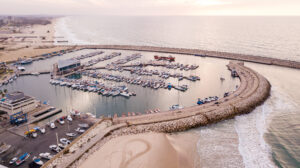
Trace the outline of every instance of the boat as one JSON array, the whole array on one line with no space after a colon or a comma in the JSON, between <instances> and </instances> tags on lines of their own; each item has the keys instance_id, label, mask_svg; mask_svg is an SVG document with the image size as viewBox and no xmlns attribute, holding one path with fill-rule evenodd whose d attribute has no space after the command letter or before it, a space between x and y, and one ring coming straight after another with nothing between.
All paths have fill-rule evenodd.
<instances>
[{"instance_id":1,"label":"boat","mask_svg":"<svg viewBox=\"0 0 300 168\"><path fill-rule=\"evenodd\" d=\"M28 153L24 153L23 155L19 157L17 161L14 163L18 166L27 160L30 156L30 154Z\"/></svg>"},{"instance_id":2,"label":"boat","mask_svg":"<svg viewBox=\"0 0 300 168\"><path fill-rule=\"evenodd\" d=\"M78 124L79 127L84 128L88 128L90 126L87 124Z\"/></svg>"},{"instance_id":3,"label":"boat","mask_svg":"<svg viewBox=\"0 0 300 168\"><path fill-rule=\"evenodd\" d=\"M199 105L205 104L204 103L199 97L197 103Z\"/></svg>"},{"instance_id":4,"label":"boat","mask_svg":"<svg viewBox=\"0 0 300 168\"><path fill-rule=\"evenodd\" d=\"M183 109L183 106L181 106L178 104L174 105L171 105L173 106L169 107L170 110L174 110Z\"/></svg>"},{"instance_id":5,"label":"boat","mask_svg":"<svg viewBox=\"0 0 300 168\"><path fill-rule=\"evenodd\" d=\"M154 59L159 60L164 60L172 62L175 61L175 57L169 56L168 57L164 56L158 56L156 55L155 54Z\"/></svg>"},{"instance_id":6,"label":"boat","mask_svg":"<svg viewBox=\"0 0 300 168\"><path fill-rule=\"evenodd\" d=\"M49 160L53 158L53 156L49 153L40 153L39 156L43 159Z\"/></svg>"},{"instance_id":7,"label":"boat","mask_svg":"<svg viewBox=\"0 0 300 168\"><path fill-rule=\"evenodd\" d=\"M33 162L38 165L41 166L45 163L41 160L41 159L37 157L33 157Z\"/></svg>"},{"instance_id":8,"label":"boat","mask_svg":"<svg viewBox=\"0 0 300 168\"><path fill-rule=\"evenodd\" d=\"M78 134L74 133L67 133L65 134L69 137L74 137Z\"/></svg>"},{"instance_id":9,"label":"boat","mask_svg":"<svg viewBox=\"0 0 300 168\"><path fill-rule=\"evenodd\" d=\"M120 95L125 97L128 98L131 96L126 92L121 92Z\"/></svg>"},{"instance_id":10,"label":"boat","mask_svg":"<svg viewBox=\"0 0 300 168\"><path fill-rule=\"evenodd\" d=\"M12 158L9 162L10 166L11 165L17 161L18 159L19 158L16 157Z\"/></svg>"},{"instance_id":11,"label":"boat","mask_svg":"<svg viewBox=\"0 0 300 168\"><path fill-rule=\"evenodd\" d=\"M19 64L24 65L32 63L34 61L30 58L28 59L27 59L19 61Z\"/></svg>"},{"instance_id":12,"label":"boat","mask_svg":"<svg viewBox=\"0 0 300 168\"><path fill-rule=\"evenodd\" d=\"M38 72L34 72L30 74L36 76L37 76L41 74Z\"/></svg>"},{"instance_id":13,"label":"boat","mask_svg":"<svg viewBox=\"0 0 300 168\"><path fill-rule=\"evenodd\" d=\"M61 147L60 149L57 145L50 145L49 148L57 153L59 153L61 151Z\"/></svg>"},{"instance_id":14,"label":"boat","mask_svg":"<svg viewBox=\"0 0 300 168\"><path fill-rule=\"evenodd\" d=\"M68 114L67 119L70 123L71 122L73 121L72 117L69 115Z\"/></svg>"}]
</instances>

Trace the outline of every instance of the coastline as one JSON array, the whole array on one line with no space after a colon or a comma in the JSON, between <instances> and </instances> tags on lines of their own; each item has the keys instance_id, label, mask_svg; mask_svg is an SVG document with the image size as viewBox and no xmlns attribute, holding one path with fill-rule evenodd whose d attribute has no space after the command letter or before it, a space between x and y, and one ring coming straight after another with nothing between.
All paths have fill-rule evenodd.
<instances>
[{"instance_id":1,"label":"coastline","mask_svg":"<svg viewBox=\"0 0 300 168\"><path fill-rule=\"evenodd\" d=\"M0 51L0 58L1 62L7 62L7 63L15 61L19 59L32 58L46 53L50 53L56 51L69 48L64 46L58 46L54 45L55 41L55 25L57 21L57 18L53 18L51 21L51 24L44 25L22 26L20 28L20 33L0 34L0 37L5 38L9 38L0 44L4 49Z\"/></svg>"}]
</instances>

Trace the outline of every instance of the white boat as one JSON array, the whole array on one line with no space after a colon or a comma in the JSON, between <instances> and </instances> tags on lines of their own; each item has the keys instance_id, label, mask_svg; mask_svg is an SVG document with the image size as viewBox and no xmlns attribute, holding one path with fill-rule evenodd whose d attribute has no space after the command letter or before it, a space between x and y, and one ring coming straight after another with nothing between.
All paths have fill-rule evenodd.
<instances>
[{"instance_id":1,"label":"white boat","mask_svg":"<svg viewBox=\"0 0 300 168\"><path fill-rule=\"evenodd\" d=\"M20 66L16 68L20 71L25 71L25 67L21 66Z\"/></svg>"},{"instance_id":2,"label":"white boat","mask_svg":"<svg viewBox=\"0 0 300 168\"><path fill-rule=\"evenodd\" d=\"M59 153L61 151L61 147L60 149L57 145L50 145L49 148L57 153Z\"/></svg>"},{"instance_id":3,"label":"white boat","mask_svg":"<svg viewBox=\"0 0 300 168\"><path fill-rule=\"evenodd\" d=\"M9 163L10 165L16 162L18 159L19 158L15 157L13 158L9 161Z\"/></svg>"},{"instance_id":4,"label":"white boat","mask_svg":"<svg viewBox=\"0 0 300 168\"><path fill-rule=\"evenodd\" d=\"M33 157L33 162L38 165L41 166L45 163L41 160L41 159L37 157Z\"/></svg>"},{"instance_id":5,"label":"white boat","mask_svg":"<svg viewBox=\"0 0 300 168\"><path fill-rule=\"evenodd\" d=\"M130 97L129 93L125 92L121 92L120 95L125 97L128 98Z\"/></svg>"},{"instance_id":6,"label":"white boat","mask_svg":"<svg viewBox=\"0 0 300 168\"><path fill-rule=\"evenodd\" d=\"M84 131L86 130L79 128L78 128L74 130L77 132L82 133L86 132Z\"/></svg>"},{"instance_id":7,"label":"white boat","mask_svg":"<svg viewBox=\"0 0 300 168\"><path fill-rule=\"evenodd\" d=\"M67 133L65 134L69 137L74 137L78 134L74 133Z\"/></svg>"},{"instance_id":8,"label":"white boat","mask_svg":"<svg viewBox=\"0 0 300 168\"><path fill-rule=\"evenodd\" d=\"M32 72L34 73L30 73L35 76L37 76L41 74L38 72Z\"/></svg>"},{"instance_id":9,"label":"white boat","mask_svg":"<svg viewBox=\"0 0 300 168\"><path fill-rule=\"evenodd\" d=\"M183 106L181 106L178 104L174 105L173 105L168 109L173 110L183 109Z\"/></svg>"},{"instance_id":10,"label":"white boat","mask_svg":"<svg viewBox=\"0 0 300 168\"><path fill-rule=\"evenodd\" d=\"M51 122L49 126L50 126L51 130L52 129L56 128L56 126L54 122Z\"/></svg>"},{"instance_id":11,"label":"white boat","mask_svg":"<svg viewBox=\"0 0 300 168\"><path fill-rule=\"evenodd\" d=\"M46 130L45 128L41 128L40 131L42 134L45 134Z\"/></svg>"},{"instance_id":12,"label":"white boat","mask_svg":"<svg viewBox=\"0 0 300 168\"><path fill-rule=\"evenodd\" d=\"M73 121L72 117L69 115L68 114L67 119L70 123L71 122Z\"/></svg>"},{"instance_id":13,"label":"white boat","mask_svg":"<svg viewBox=\"0 0 300 168\"><path fill-rule=\"evenodd\" d=\"M54 156L49 153L40 153L39 155L41 158L49 160L53 158L53 157Z\"/></svg>"},{"instance_id":14,"label":"white boat","mask_svg":"<svg viewBox=\"0 0 300 168\"><path fill-rule=\"evenodd\" d=\"M68 139L64 138L61 138L60 141L63 145L69 145L71 143Z\"/></svg>"}]
</instances>

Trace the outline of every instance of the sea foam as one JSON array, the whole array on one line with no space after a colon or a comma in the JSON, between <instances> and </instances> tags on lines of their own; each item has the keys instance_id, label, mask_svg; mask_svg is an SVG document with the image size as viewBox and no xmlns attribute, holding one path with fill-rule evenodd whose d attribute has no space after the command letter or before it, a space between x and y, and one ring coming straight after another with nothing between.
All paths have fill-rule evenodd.
<instances>
[{"instance_id":1,"label":"sea foam","mask_svg":"<svg viewBox=\"0 0 300 168\"><path fill-rule=\"evenodd\" d=\"M91 44L91 42L80 39L78 37L74 31L72 30L72 26L69 25L69 21L70 22L72 18L68 17L64 17L57 19L57 21L55 23L55 37L63 37L63 39L63 40L67 40L69 45L75 45ZM57 38L55 41L55 44L60 44L58 43L57 42ZM62 39L58 39L61 40L62 40Z\"/></svg>"},{"instance_id":2,"label":"sea foam","mask_svg":"<svg viewBox=\"0 0 300 168\"><path fill-rule=\"evenodd\" d=\"M292 108L293 104L286 95L276 90L276 88L272 88L271 95L269 99L262 105L258 107L251 113L235 117L235 121L234 126L239 138L239 151L243 158L243 161L246 168L259 167L276 167L272 160L271 154L271 150L270 146L266 143L264 139L264 135L268 130L268 126L271 120L272 116L277 115L274 113L279 112L286 111L290 108ZM290 101L292 103L286 103Z\"/></svg>"}]
</instances>

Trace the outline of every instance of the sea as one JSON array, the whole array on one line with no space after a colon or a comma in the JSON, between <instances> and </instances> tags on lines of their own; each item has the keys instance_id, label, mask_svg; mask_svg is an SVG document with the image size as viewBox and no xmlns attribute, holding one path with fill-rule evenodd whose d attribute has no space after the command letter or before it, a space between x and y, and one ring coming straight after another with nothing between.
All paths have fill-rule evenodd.
<instances>
[{"instance_id":1,"label":"sea","mask_svg":"<svg viewBox=\"0 0 300 168\"><path fill-rule=\"evenodd\" d=\"M300 61L300 17L260 16L69 16L56 19L55 26L56 45L66 44L57 41L66 41L70 44L106 44L129 45L140 45L164 47L189 48L246 54L290 60ZM253 168L260 167L264 168L281 167L300 167L300 92L299 88L300 76L300 70L250 63L244 63L266 77L272 85L270 97L264 103L249 114L241 115L229 120L204 127L196 128L188 131L177 133L180 137L190 133L198 139L195 145L197 152L195 159L195 167L240 167ZM202 78L199 83L187 82L191 87L190 91L184 94L177 91L156 91L130 86L129 89L137 90L137 97L132 99L116 98L102 98L98 96L49 85L47 76L21 78L7 88L11 90L23 90L43 100L50 99L50 103L67 110L71 107L93 112L98 116L133 111L143 111L153 108L159 108L166 111L171 104L179 103L185 106L190 106L194 105L198 97L221 95L227 91L233 91L239 82L231 78L225 66L229 60L206 58L198 58L192 56L174 55L178 61L200 64L200 68L192 74L198 74ZM49 64L58 60L60 58L52 58L46 62L41 61L28 66L27 69L36 70L50 68ZM150 59L155 53L143 52L143 60ZM119 51L126 55L134 53L130 51ZM91 52L86 49L76 55ZM226 79L222 84L219 79L222 76ZM71 54L63 57L67 58L75 56ZM33 87L28 81L35 81ZM105 49L105 53L114 52Z\"/></svg>"}]
</instances>

